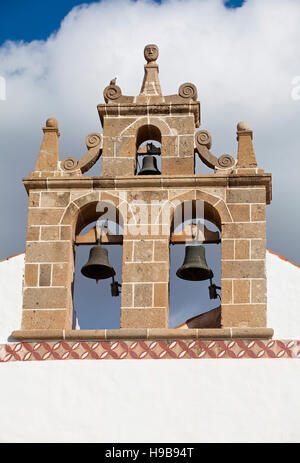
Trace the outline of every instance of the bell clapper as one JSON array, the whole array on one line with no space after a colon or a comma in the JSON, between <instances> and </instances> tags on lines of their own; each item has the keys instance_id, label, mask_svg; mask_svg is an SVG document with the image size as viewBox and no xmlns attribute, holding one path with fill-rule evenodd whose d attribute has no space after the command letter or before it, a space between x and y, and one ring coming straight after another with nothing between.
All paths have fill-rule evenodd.
<instances>
[{"instance_id":1,"label":"bell clapper","mask_svg":"<svg viewBox=\"0 0 300 463\"><path fill-rule=\"evenodd\" d=\"M112 297L116 297L120 295L120 289L122 286L122 285L118 283L118 282L114 280L114 275L112 278L111 289L111 293Z\"/></svg>"},{"instance_id":2,"label":"bell clapper","mask_svg":"<svg viewBox=\"0 0 300 463\"><path fill-rule=\"evenodd\" d=\"M217 289L220 290L221 290L221 287L216 285L212 282L212 279L210 279L210 286L208 287L209 291L209 295L210 299L216 299L218 296L221 299L220 295L217 293Z\"/></svg>"}]
</instances>

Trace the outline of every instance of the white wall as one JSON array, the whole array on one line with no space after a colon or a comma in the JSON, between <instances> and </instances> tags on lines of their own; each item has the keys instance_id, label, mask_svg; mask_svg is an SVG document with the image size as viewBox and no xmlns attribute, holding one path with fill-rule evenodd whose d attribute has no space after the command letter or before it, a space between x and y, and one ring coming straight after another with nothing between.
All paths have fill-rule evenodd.
<instances>
[{"instance_id":1,"label":"white wall","mask_svg":"<svg viewBox=\"0 0 300 463\"><path fill-rule=\"evenodd\" d=\"M86 360L47 361L43 362L11 362L0 366L1 399L0 441L8 442L174 442L300 442L300 403L299 399L300 361L296 359L239 359L197 360L104 360L100 361Z\"/></svg>"},{"instance_id":2,"label":"white wall","mask_svg":"<svg viewBox=\"0 0 300 463\"><path fill-rule=\"evenodd\" d=\"M14 341L9 338L12 331L20 328L21 324L22 296L22 287L24 268L24 253L14 256L0 262L0 343L5 343L9 340Z\"/></svg>"},{"instance_id":3,"label":"white wall","mask_svg":"<svg viewBox=\"0 0 300 463\"><path fill-rule=\"evenodd\" d=\"M300 268L291 263L268 251L266 260L267 280L267 294L268 298L267 325L275 330L274 339L300 339ZM0 262L0 343L4 343L12 339L8 339L12 331L21 327L22 285L24 261L24 253Z\"/></svg>"},{"instance_id":4,"label":"white wall","mask_svg":"<svg viewBox=\"0 0 300 463\"><path fill-rule=\"evenodd\" d=\"M300 339L300 268L288 261L284 260L275 254L267 251L267 295L268 299L267 320L268 326L275 329L274 338L281 339Z\"/></svg>"},{"instance_id":5,"label":"white wall","mask_svg":"<svg viewBox=\"0 0 300 463\"><path fill-rule=\"evenodd\" d=\"M300 377L300 361L296 359L202 359L198 360L94 360L84 360L9 362L0 364L0 442L174 442L300 442L300 402L298 396ZM298 305L300 286L300 269L269 253L267 259L269 310L269 326L275 327L275 338L299 338L300 324ZM21 290L24 255L0 263L0 342L5 342L12 330L20 327L21 309Z\"/></svg>"}]
</instances>

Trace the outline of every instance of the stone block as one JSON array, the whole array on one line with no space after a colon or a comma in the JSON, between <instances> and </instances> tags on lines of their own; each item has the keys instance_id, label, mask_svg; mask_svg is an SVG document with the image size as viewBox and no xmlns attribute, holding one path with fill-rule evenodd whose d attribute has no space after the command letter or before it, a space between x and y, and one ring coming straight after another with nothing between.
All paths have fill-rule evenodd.
<instances>
[{"instance_id":1,"label":"stone block","mask_svg":"<svg viewBox=\"0 0 300 463\"><path fill-rule=\"evenodd\" d=\"M154 283L154 307L166 307L166 309L169 305L169 287L168 283Z\"/></svg>"},{"instance_id":2,"label":"stone block","mask_svg":"<svg viewBox=\"0 0 300 463\"><path fill-rule=\"evenodd\" d=\"M71 278L70 273L69 264L57 263L53 264L52 277L52 286L63 286L67 287L68 284Z\"/></svg>"},{"instance_id":3,"label":"stone block","mask_svg":"<svg viewBox=\"0 0 300 463\"><path fill-rule=\"evenodd\" d=\"M34 192L30 191L29 194L29 207L39 207L40 205L40 193L38 192Z\"/></svg>"},{"instance_id":4,"label":"stone block","mask_svg":"<svg viewBox=\"0 0 300 463\"><path fill-rule=\"evenodd\" d=\"M250 222L250 205L246 204L229 204L228 207L232 216L234 222Z\"/></svg>"},{"instance_id":5,"label":"stone block","mask_svg":"<svg viewBox=\"0 0 300 463\"><path fill-rule=\"evenodd\" d=\"M71 245L67 242L54 242L28 242L26 249L26 262L30 263L39 262L43 263L60 262L67 262L71 255Z\"/></svg>"},{"instance_id":6,"label":"stone block","mask_svg":"<svg viewBox=\"0 0 300 463\"><path fill-rule=\"evenodd\" d=\"M69 326L67 311L65 310L24 310L22 314L22 329L26 330L41 329L61 329L72 328Z\"/></svg>"},{"instance_id":7,"label":"stone block","mask_svg":"<svg viewBox=\"0 0 300 463\"><path fill-rule=\"evenodd\" d=\"M29 209L28 214L28 224L33 225L55 225L59 224L59 223L64 211L62 208L58 209L49 209L45 208L41 209L39 208L35 208L33 209Z\"/></svg>"},{"instance_id":8,"label":"stone block","mask_svg":"<svg viewBox=\"0 0 300 463\"><path fill-rule=\"evenodd\" d=\"M67 225L65 225L60 227L60 238L61 240L65 240L69 241L72 240L72 227Z\"/></svg>"},{"instance_id":9,"label":"stone block","mask_svg":"<svg viewBox=\"0 0 300 463\"><path fill-rule=\"evenodd\" d=\"M135 308L144 307L153 307L153 284L151 283L147 284L141 283L143 284L134 284L134 300L133 304Z\"/></svg>"},{"instance_id":10,"label":"stone block","mask_svg":"<svg viewBox=\"0 0 300 463\"><path fill-rule=\"evenodd\" d=\"M69 204L70 200L70 192L60 191L56 191L58 192L42 192L41 195L41 207L65 207Z\"/></svg>"},{"instance_id":11,"label":"stone block","mask_svg":"<svg viewBox=\"0 0 300 463\"><path fill-rule=\"evenodd\" d=\"M250 259L250 240L235 240L235 259Z\"/></svg>"},{"instance_id":12,"label":"stone block","mask_svg":"<svg viewBox=\"0 0 300 463\"><path fill-rule=\"evenodd\" d=\"M151 263L147 262L145 263L128 263L124 265L123 270L123 282L167 282L169 278L169 266L165 263Z\"/></svg>"},{"instance_id":13,"label":"stone block","mask_svg":"<svg viewBox=\"0 0 300 463\"><path fill-rule=\"evenodd\" d=\"M251 302L254 303L266 303L267 301L267 294L266 281L265 279L261 279L259 280L251 280Z\"/></svg>"},{"instance_id":14,"label":"stone block","mask_svg":"<svg viewBox=\"0 0 300 463\"><path fill-rule=\"evenodd\" d=\"M24 277L24 286L29 287L34 287L38 285L38 264L27 264L26 262L25 266Z\"/></svg>"},{"instance_id":15,"label":"stone block","mask_svg":"<svg viewBox=\"0 0 300 463\"><path fill-rule=\"evenodd\" d=\"M125 241L124 239L123 244L123 262L131 262L133 259L133 241Z\"/></svg>"},{"instance_id":16,"label":"stone block","mask_svg":"<svg viewBox=\"0 0 300 463\"><path fill-rule=\"evenodd\" d=\"M266 306L263 304L244 304L228 305L222 304L221 316L222 318L222 327L266 327Z\"/></svg>"},{"instance_id":17,"label":"stone block","mask_svg":"<svg viewBox=\"0 0 300 463\"><path fill-rule=\"evenodd\" d=\"M246 278L265 278L265 260L250 261L252 260L228 261L222 261L222 278L231 278L235 279Z\"/></svg>"},{"instance_id":18,"label":"stone block","mask_svg":"<svg viewBox=\"0 0 300 463\"><path fill-rule=\"evenodd\" d=\"M174 158L162 157L162 174L165 175L194 175L194 156L190 156L192 157L180 158Z\"/></svg>"},{"instance_id":19,"label":"stone block","mask_svg":"<svg viewBox=\"0 0 300 463\"><path fill-rule=\"evenodd\" d=\"M236 188L232 187L227 190L227 203L261 203L266 204L266 193L265 189L259 188Z\"/></svg>"},{"instance_id":20,"label":"stone block","mask_svg":"<svg viewBox=\"0 0 300 463\"><path fill-rule=\"evenodd\" d=\"M169 242L166 238L166 240L155 240L154 243L154 261L164 261L169 262Z\"/></svg>"},{"instance_id":21,"label":"stone block","mask_svg":"<svg viewBox=\"0 0 300 463\"><path fill-rule=\"evenodd\" d=\"M265 221L266 219L266 206L263 204L251 204L251 221Z\"/></svg>"},{"instance_id":22,"label":"stone block","mask_svg":"<svg viewBox=\"0 0 300 463\"><path fill-rule=\"evenodd\" d=\"M123 177L134 176L136 164L136 159L120 158L103 158L102 163L102 176L107 177Z\"/></svg>"},{"instance_id":23,"label":"stone block","mask_svg":"<svg viewBox=\"0 0 300 463\"><path fill-rule=\"evenodd\" d=\"M25 288L23 295L23 309L45 309L66 308L67 304L67 288L50 288L44 287L42 288Z\"/></svg>"},{"instance_id":24,"label":"stone block","mask_svg":"<svg viewBox=\"0 0 300 463\"><path fill-rule=\"evenodd\" d=\"M242 279L238 280L234 280L233 283L233 300L234 304L247 303L251 302L250 301L250 280Z\"/></svg>"},{"instance_id":25,"label":"stone block","mask_svg":"<svg viewBox=\"0 0 300 463\"><path fill-rule=\"evenodd\" d=\"M222 240L221 247L222 259L234 259L234 240L228 239L224 240Z\"/></svg>"},{"instance_id":26,"label":"stone block","mask_svg":"<svg viewBox=\"0 0 300 463\"><path fill-rule=\"evenodd\" d=\"M51 284L51 265L49 264L40 264L39 279L39 286L50 286Z\"/></svg>"},{"instance_id":27,"label":"stone block","mask_svg":"<svg viewBox=\"0 0 300 463\"><path fill-rule=\"evenodd\" d=\"M255 240L253 239L250 244L251 248L251 259L265 259L266 249L266 240L264 239L259 239Z\"/></svg>"},{"instance_id":28,"label":"stone block","mask_svg":"<svg viewBox=\"0 0 300 463\"><path fill-rule=\"evenodd\" d=\"M178 135L185 134L192 134L194 137L195 126L194 117L189 115L188 116L176 117L166 117L165 120L171 129L175 129L175 130Z\"/></svg>"},{"instance_id":29,"label":"stone block","mask_svg":"<svg viewBox=\"0 0 300 463\"><path fill-rule=\"evenodd\" d=\"M179 155L181 158L188 157L194 157L194 135L185 135L179 137Z\"/></svg>"},{"instance_id":30,"label":"stone block","mask_svg":"<svg viewBox=\"0 0 300 463\"><path fill-rule=\"evenodd\" d=\"M115 118L109 117L111 118L104 118L104 123L103 130L106 136L109 137L114 137L118 136L123 132L125 131L127 127L131 126L136 120L136 118Z\"/></svg>"},{"instance_id":31,"label":"stone block","mask_svg":"<svg viewBox=\"0 0 300 463\"><path fill-rule=\"evenodd\" d=\"M162 145L161 149L162 155L162 159L169 156L175 157L173 156L179 156L179 141L178 136L166 136L162 138Z\"/></svg>"},{"instance_id":32,"label":"stone block","mask_svg":"<svg viewBox=\"0 0 300 463\"><path fill-rule=\"evenodd\" d=\"M221 298L222 304L231 304L233 301L233 285L232 280L222 280L221 283Z\"/></svg>"},{"instance_id":33,"label":"stone block","mask_svg":"<svg viewBox=\"0 0 300 463\"><path fill-rule=\"evenodd\" d=\"M123 311L123 308L133 307L133 286L132 284L124 283L122 284L121 299L121 305Z\"/></svg>"},{"instance_id":34,"label":"stone block","mask_svg":"<svg viewBox=\"0 0 300 463\"><path fill-rule=\"evenodd\" d=\"M222 231L222 236L225 238L265 238L266 229L265 222L249 222L247 223L229 223L223 224Z\"/></svg>"},{"instance_id":35,"label":"stone block","mask_svg":"<svg viewBox=\"0 0 300 463\"><path fill-rule=\"evenodd\" d=\"M166 308L146 308L142 309L121 309L121 328L168 328L168 314Z\"/></svg>"},{"instance_id":36,"label":"stone block","mask_svg":"<svg viewBox=\"0 0 300 463\"><path fill-rule=\"evenodd\" d=\"M39 240L40 232L40 227L38 226L31 226L29 225L27 229L27 241L35 241Z\"/></svg>"},{"instance_id":37,"label":"stone block","mask_svg":"<svg viewBox=\"0 0 300 463\"><path fill-rule=\"evenodd\" d=\"M60 229L59 226L42 226L41 229L41 240L48 241L55 240L59 240L59 233Z\"/></svg>"},{"instance_id":38,"label":"stone block","mask_svg":"<svg viewBox=\"0 0 300 463\"><path fill-rule=\"evenodd\" d=\"M132 136L130 137L117 137L114 142L114 148L115 156L118 157L130 157L135 158L136 154L136 138Z\"/></svg>"},{"instance_id":39,"label":"stone block","mask_svg":"<svg viewBox=\"0 0 300 463\"><path fill-rule=\"evenodd\" d=\"M153 260L153 249L154 245L152 240L145 240L141 239L143 240L135 240L134 243L134 249L133 260L136 261L145 262L149 261L148 262Z\"/></svg>"}]
</instances>

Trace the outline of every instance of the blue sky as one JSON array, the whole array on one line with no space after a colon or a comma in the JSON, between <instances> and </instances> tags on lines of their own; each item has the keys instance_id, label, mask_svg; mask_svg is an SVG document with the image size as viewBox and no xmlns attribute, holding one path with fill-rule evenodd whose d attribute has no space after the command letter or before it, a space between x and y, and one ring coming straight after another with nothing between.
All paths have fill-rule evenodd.
<instances>
[{"instance_id":1,"label":"blue sky","mask_svg":"<svg viewBox=\"0 0 300 463\"><path fill-rule=\"evenodd\" d=\"M0 45L6 40L10 40L17 41L22 40L26 42L34 40L44 40L52 33L58 29L62 20L73 7L83 4L95 3L95 1L65 0L53 0L50 2L45 2L42 0L1 0L0 11ZM225 7L234 8L241 6L245 0L224 0ZM161 3L161 0L154 0L152 2ZM108 3L113 3L113 0Z\"/></svg>"}]
</instances>

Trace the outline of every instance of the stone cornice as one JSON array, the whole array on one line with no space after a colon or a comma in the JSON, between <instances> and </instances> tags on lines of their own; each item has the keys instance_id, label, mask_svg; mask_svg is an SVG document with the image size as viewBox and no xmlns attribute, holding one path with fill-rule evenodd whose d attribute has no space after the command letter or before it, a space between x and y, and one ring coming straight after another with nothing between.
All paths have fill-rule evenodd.
<instances>
[{"instance_id":1,"label":"stone cornice","mask_svg":"<svg viewBox=\"0 0 300 463\"><path fill-rule=\"evenodd\" d=\"M135 102L126 104L122 103L99 104L97 107L101 123L103 127L103 118L111 116L112 117L131 116L135 117L142 116L168 116L192 114L194 115L195 122L195 126L199 128L200 122L200 102L196 101L182 102L176 102L172 101L153 103L135 103ZM184 100L179 97L179 99Z\"/></svg>"},{"instance_id":2,"label":"stone cornice","mask_svg":"<svg viewBox=\"0 0 300 463\"><path fill-rule=\"evenodd\" d=\"M202 175L195 175L187 178L186 176L149 176L117 177L113 178L97 176L89 177L51 177L45 178L29 177L23 178L23 182L28 194L31 189L46 190L69 189L98 189L103 190L120 189L163 188L189 188L193 189L197 188L218 186L229 187L257 187L261 186L266 188L266 203L270 204L272 196L272 176L268 173L263 173L259 174L254 174L240 175L236 174L226 175L222 174Z\"/></svg>"}]
</instances>

